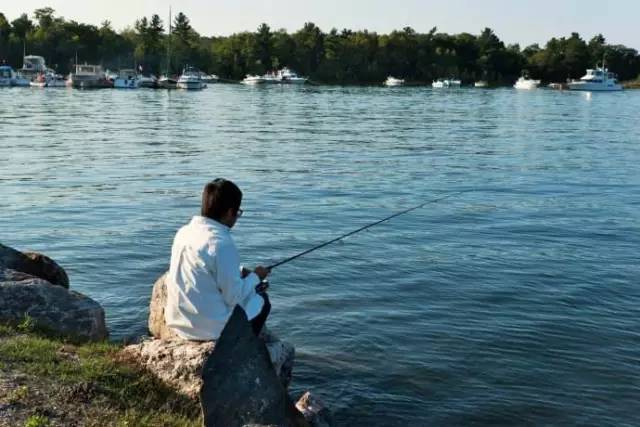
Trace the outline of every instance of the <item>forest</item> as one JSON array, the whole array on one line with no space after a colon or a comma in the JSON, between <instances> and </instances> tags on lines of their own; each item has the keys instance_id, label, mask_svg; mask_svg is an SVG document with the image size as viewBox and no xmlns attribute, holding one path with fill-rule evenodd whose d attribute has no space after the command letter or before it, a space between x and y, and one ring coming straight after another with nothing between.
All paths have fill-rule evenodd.
<instances>
[{"instance_id":1,"label":"forest","mask_svg":"<svg viewBox=\"0 0 640 427\"><path fill-rule=\"evenodd\" d=\"M81 23L58 16L51 7L36 9L31 16L25 13L11 21L0 11L0 61L19 69L22 65L23 53L44 56L49 66L64 74L71 71L75 62L100 64L109 69L142 67L144 72L158 75L163 73L178 74L185 65L191 65L225 79L239 80L248 74L260 74L287 66L319 83L336 84L378 84L390 75L417 83L427 83L438 78L456 77L467 83L483 79L495 85L510 84L524 73L545 82L562 82L582 76L585 70L603 62L624 81L637 78L640 73L640 57L635 49L621 45L609 44L601 33L586 41L577 33L551 39L543 46L536 44L522 48L519 44L505 44L491 28L486 28L477 34L463 33L453 35L440 32L434 27L427 33L420 33L409 27L382 34L374 32L331 29L327 33L309 21L292 33L262 24L253 32L241 32L226 36L202 36L193 28L186 14L178 13L173 17L169 36L169 23L156 14L136 20L131 26L117 32L107 19L98 26Z\"/></svg>"}]
</instances>

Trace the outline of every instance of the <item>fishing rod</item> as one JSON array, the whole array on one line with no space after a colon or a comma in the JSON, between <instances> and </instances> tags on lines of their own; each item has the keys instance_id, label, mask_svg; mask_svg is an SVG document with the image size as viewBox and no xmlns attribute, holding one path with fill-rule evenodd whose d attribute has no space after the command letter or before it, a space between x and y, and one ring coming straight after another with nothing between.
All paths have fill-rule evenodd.
<instances>
[{"instance_id":1,"label":"fishing rod","mask_svg":"<svg viewBox=\"0 0 640 427\"><path fill-rule=\"evenodd\" d=\"M287 258L272 265L266 268L270 271L275 268L322 248L372 227L380 224L399 216L421 208L429 204L436 203L454 196L471 191L472 190L462 190L464 191L459 191L434 199L429 200L421 204L396 213L385 218L366 225L328 241L313 247L293 256Z\"/></svg>"}]
</instances>

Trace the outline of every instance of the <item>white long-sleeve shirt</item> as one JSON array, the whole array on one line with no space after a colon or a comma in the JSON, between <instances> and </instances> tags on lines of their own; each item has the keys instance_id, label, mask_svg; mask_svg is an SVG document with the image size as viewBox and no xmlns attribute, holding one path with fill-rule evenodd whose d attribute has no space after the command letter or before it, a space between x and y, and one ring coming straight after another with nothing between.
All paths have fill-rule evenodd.
<instances>
[{"instance_id":1,"label":"white long-sleeve shirt","mask_svg":"<svg viewBox=\"0 0 640 427\"><path fill-rule=\"evenodd\" d=\"M231 236L229 227L207 217L195 216L190 223L182 227L177 233L173 242L170 269L166 279L167 287L167 304L165 308L165 318L167 325L183 338L194 340L214 340L219 337L235 305L241 305L250 320L258 315L265 301L255 291L255 286L261 281L254 272L242 280L239 254Z\"/></svg>"}]
</instances>

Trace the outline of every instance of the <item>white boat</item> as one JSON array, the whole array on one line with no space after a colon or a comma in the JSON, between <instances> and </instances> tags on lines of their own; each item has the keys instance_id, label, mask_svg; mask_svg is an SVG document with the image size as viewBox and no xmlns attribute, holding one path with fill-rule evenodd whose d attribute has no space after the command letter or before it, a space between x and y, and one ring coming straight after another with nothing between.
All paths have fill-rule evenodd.
<instances>
[{"instance_id":1,"label":"white boat","mask_svg":"<svg viewBox=\"0 0 640 427\"><path fill-rule=\"evenodd\" d=\"M392 87L403 86L405 82L405 80L392 77L393 76L388 76L384 83L384 85L388 87Z\"/></svg>"},{"instance_id":2,"label":"white boat","mask_svg":"<svg viewBox=\"0 0 640 427\"><path fill-rule=\"evenodd\" d=\"M47 68L45 63L45 59L41 56L33 55L28 55L23 57L23 66L20 73L23 77L29 81L33 81L38 75L47 73Z\"/></svg>"},{"instance_id":3,"label":"white boat","mask_svg":"<svg viewBox=\"0 0 640 427\"><path fill-rule=\"evenodd\" d=\"M120 70L117 76L113 82L114 88L125 89L135 89L139 88L141 83L141 79L135 70L131 69L124 69Z\"/></svg>"},{"instance_id":4,"label":"white boat","mask_svg":"<svg viewBox=\"0 0 640 427\"><path fill-rule=\"evenodd\" d=\"M206 83L214 83L218 82L219 78L218 76L214 74L210 74L208 75L203 73L201 76L202 81Z\"/></svg>"},{"instance_id":5,"label":"white boat","mask_svg":"<svg viewBox=\"0 0 640 427\"><path fill-rule=\"evenodd\" d=\"M609 69L602 67L597 67L594 69L588 69L586 75L579 80L568 83L569 90L582 91L619 91L623 90L623 86L618 81L615 74L607 70Z\"/></svg>"},{"instance_id":6,"label":"white boat","mask_svg":"<svg viewBox=\"0 0 640 427\"><path fill-rule=\"evenodd\" d=\"M277 75L281 83L288 84L305 84L309 80L305 77L300 76L292 70L286 67L285 67L279 71Z\"/></svg>"},{"instance_id":7,"label":"white boat","mask_svg":"<svg viewBox=\"0 0 640 427\"><path fill-rule=\"evenodd\" d=\"M30 83L30 87L45 88L60 88L66 86L66 82L62 76L55 73L52 69L47 69L45 73L41 73L36 76Z\"/></svg>"},{"instance_id":8,"label":"white boat","mask_svg":"<svg viewBox=\"0 0 640 427\"><path fill-rule=\"evenodd\" d=\"M147 76L143 75L140 76L140 87L143 88L157 88L158 86L158 80L156 76L152 74Z\"/></svg>"},{"instance_id":9,"label":"white boat","mask_svg":"<svg viewBox=\"0 0 640 427\"><path fill-rule=\"evenodd\" d=\"M485 88L489 87L488 82L483 80L479 81L477 81L474 83L474 87L477 88Z\"/></svg>"},{"instance_id":10,"label":"white boat","mask_svg":"<svg viewBox=\"0 0 640 427\"><path fill-rule=\"evenodd\" d=\"M263 84L267 82L267 81L263 76L251 75L247 75L243 81L242 79L242 83L248 85L254 85Z\"/></svg>"},{"instance_id":11,"label":"white boat","mask_svg":"<svg viewBox=\"0 0 640 427\"><path fill-rule=\"evenodd\" d=\"M438 79L432 83L432 87L435 88L457 88L461 87L461 81L456 79Z\"/></svg>"},{"instance_id":12,"label":"white boat","mask_svg":"<svg viewBox=\"0 0 640 427\"><path fill-rule=\"evenodd\" d=\"M200 74L195 68L191 67L187 67L180 76L177 82L176 86L178 89L195 90L199 90L204 89L205 85L200 76Z\"/></svg>"},{"instance_id":13,"label":"white boat","mask_svg":"<svg viewBox=\"0 0 640 427\"><path fill-rule=\"evenodd\" d=\"M170 77L166 75L162 75L158 81L158 86L159 88L168 89L176 89L177 87L177 79Z\"/></svg>"},{"instance_id":14,"label":"white boat","mask_svg":"<svg viewBox=\"0 0 640 427\"><path fill-rule=\"evenodd\" d=\"M0 68L0 87L10 87L12 84L13 80L15 77L15 72L11 66L5 65L1 65Z\"/></svg>"},{"instance_id":15,"label":"white boat","mask_svg":"<svg viewBox=\"0 0 640 427\"><path fill-rule=\"evenodd\" d=\"M540 83L540 80L535 80L524 77L520 77L516 82L514 85L515 90L516 89L523 90L532 90L537 89Z\"/></svg>"}]
</instances>

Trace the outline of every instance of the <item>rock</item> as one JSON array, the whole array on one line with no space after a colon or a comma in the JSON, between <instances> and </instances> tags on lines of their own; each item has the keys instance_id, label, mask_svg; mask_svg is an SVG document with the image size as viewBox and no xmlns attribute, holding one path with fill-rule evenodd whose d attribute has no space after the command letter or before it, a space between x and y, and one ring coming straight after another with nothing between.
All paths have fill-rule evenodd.
<instances>
[{"instance_id":1,"label":"rock","mask_svg":"<svg viewBox=\"0 0 640 427\"><path fill-rule=\"evenodd\" d=\"M28 274L45 280L52 284L64 287L69 289L69 280L65 270L49 257L38 253L23 253L4 245L0 244L0 266L9 269Z\"/></svg>"},{"instance_id":2,"label":"rock","mask_svg":"<svg viewBox=\"0 0 640 427\"><path fill-rule=\"evenodd\" d=\"M249 424L288 426L307 426L306 421L292 403L274 370L264 341L254 335L244 310L236 306L220 337L217 341L214 350L206 360L202 372L203 385L200 394L204 423L205 427L222 426L240 426Z\"/></svg>"},{"instance_id":3,"label":"rock","mask_svg":"<svg viewBox=\"0 0 640 427\"><path fill-rule=\"evenodd\" d=\"M167 273L165 273L155 282L152 293L149 310L148 328L151 335L157 338L164 339L173 339L178 337L166 324L164 314L167 298L167 290L165 280Z\"/></svg>"},{"instance_id":4,"label":"rock","mask_svg":"<svg viewBox=\"0 0 640 427\"><path fill-rule=\"evenodd\" d=\"M30 316L36 324L64 335L85 340L102 340L108 337L104 311L98 303L88 297L37 277L31 276L22 272L0 267L0 321L4 322L15 323L21 322L26 315Z\"/></svg>"},{"instance_id":5,"label":"rock","mask_svg":"<svg viewBox=\"0 0 640 427\"><path fill-rule=\"evenodd\" d=\"M184 340L180 338L174 338L167 340L156 339L152 338L137 344L127 346L121 352L121 356L143 366L165 382L191 398L197 398L202 384L201 374L204 361L216 346L214 341L201 342ZM290 380L295 351L291 344L274 339L266 344L275 371L284 387L288 386Z\"/></svg>"},{"instance_id":6,"label":"rock","mask_svg":"<svg viewBox=\"0 0 640 427\"><path fill-rule=\"evenodd\" d=\"M311 427L330 427L335 426L332 415L328 408L314 395L307 391L298 401L296 404L296 408L301 412Z\"/></svg>"},{"instance_id":7,"label":"rock","mask_svg":"<svg viewBox=\"0 0 640 427\"><path fill-rule=\"evenodd\" d=\"M164 314L167 298L167 291L165 279L168 273L165 273L155 282L152 293L149 310L148 328L152 336L163 340L178 341L182 339L174 333L172 329L166 325ZM260 335L267 344L267 348L270 354L274 366L284 386L287 388L291 380L295 350L291 344L281 341L272 333L265 326Z\"/></svg>"}]
</instances>

